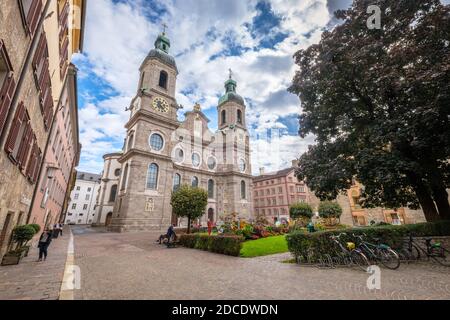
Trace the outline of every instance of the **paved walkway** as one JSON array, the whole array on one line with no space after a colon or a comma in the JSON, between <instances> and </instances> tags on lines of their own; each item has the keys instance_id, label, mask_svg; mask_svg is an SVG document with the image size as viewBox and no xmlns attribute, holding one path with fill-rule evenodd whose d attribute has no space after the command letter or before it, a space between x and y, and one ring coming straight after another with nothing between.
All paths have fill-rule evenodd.
<instances>
[{"instance_id":1,"label":"paved walkway","mask_svg":"<svg viewBox=\"0 0 450 320\"><path fill-rule=\"evenodd\" d=\"M49 248L47 261L43 262L36 262L38 258L38 249L34 248L30 249L29 256L25 258L16 266L0 266L0 300L55 300L59 298L60 290L65 268L70 232L70 228L66 227L63 232L63 236L53 240Z\"/></svg>"},{"instance_id":2,"label":"paved walkway","mask_svg":"<svg viewBox=\"0 0 450 320\"><path fill-rule=\"evenodd\" d=\"M75 264L81 268L81 290L75 290L75 299L219 299L227 300L240 299L436 299L450 299L450 268L422 263L402 266L396 271L381 269L381 290L368 290L366 284L369 275L356 269L341 268L332 270L281 263L285 259L289 258L289 254L247 259L232 257L191 249L180 248L168 249L155 243L157 234L142 233L128 234L96 233L94 229L86 229L75 227Z\"/></svg>"}]
</instances>

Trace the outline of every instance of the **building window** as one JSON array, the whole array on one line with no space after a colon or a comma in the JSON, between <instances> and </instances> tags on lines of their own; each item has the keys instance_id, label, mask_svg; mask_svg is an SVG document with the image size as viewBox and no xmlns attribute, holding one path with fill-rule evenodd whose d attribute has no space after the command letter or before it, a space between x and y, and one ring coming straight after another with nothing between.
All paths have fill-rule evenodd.
<instances>
[{"instance_id":1,"label":"building window","mask_svg":"<svg viewBox=\"0 0 450 320\"><path fill-rule=\"evenodd\" d=\"M184 151L180 148L176 148L175 151L175 162L180 163L182 163L184 160Z\"/></svg>"},{"instance_id":2,"label":"building window","mask_svg":"<svg viewBox=\"0 0 450 320\"><path fill-rule=\"evenodd\" d=\"M194 176L193 175L191 183L192 187L198 187L199 185L199 181L198 177Z\"/></svg>"},{"instance_id":3,"label":"building window","mask_svg":"<svg viewBox=\"0 0 450 320\"><path fill-rule=\"evenodd\" d=\"M240 124L242 124L242 111L238 109L237 112L237 122Z\"/></svg>"},{"instance_id":4,"label":"building window","mask_svg":"<svg viewBox=\"0 0 450 320\"><path fill-rule=\"evenodd\" d=\"M207 162L208 167L210 170L214 170L216 167L216 159L213 157L209 157L208 160L208 164Z\"/></svg>"},{"instance_id":5,"label":"building window","mask_svg":"<svg viewBox=\"0 0 450 320\"><path fill-rule=\"evenodd\" d=\"M298 186L298 192L300 193L304 193L305 191L305 190L304 186Z\"/></svg>"},{"instance_id":6,"label":"building window","mask_svg":"<svg viewBox=\"0 0 450 320\"><path fill-rule=\"evenodd\" d=\"M79 195L77 192L74 196L74 199L77 200L78 200L79 196Z\"/></svg>"},{"instance_id":7,"label":"building window","mask_svg":"<svg viewBox=\"0 0 450 320\"><path fill-rule=\"evenodd\" d=\"M245 181L241 181L241 199L246 199L246 185Z\"/></svg>"},{"instance_id":8,"label":"building window","mask_svg":"<svg viewBox=\"0 0 450 320\"><path fill-rule=\"evenodd\" d=\"M147 179L147 186L146 184L147 189L156 190L157 188L158 180L159 168L157 164L153 163L149 166L148 170Z\"/></svg>"},{"instance_id":9,"label":"building window","mask_svg":"<svg viewBox=\"0 0 450 320\"><path fill-rule=\"evenodd\" d=\"M117 192L117 188L118 186L116 184L111 187L109 202L114 202L116 198Z\"/></svg>"},{"instance_id":10,"label":"building window","mask_svg":"<svg viewBox=\"0 0 450 320\"><path fill-rule=\"evenodd\" d=\"M75 210L77 206L77 204L75 203L73 204L72 205L72 210Z\"/></svg>"},{"instance_id":11,"label":"building window","mask_svg":"<svg viewBox=\"0 0 450 320\"><path fill-rule=\"evenodd\" d=\"M246 168L246 163L244 159L240 159L239 162L239 169L241 172L245 172Z\"/></svg>"},{"instance_id":12,"label":"building window","mask_svg":"<svg viewBox=\"0 0 450 320\"><path fill-rule=\"evenodd\" d=\"M279 187L278 189L278 193L281 194L282 194L283 190L282 187Z\"/></svg>"},{"instance_id":13,"label":"building window","mask_svg":"<svg viewBox=\"0 0 450 320\"><path fill-rule=\"evenodd\" d=\"M224 110L222 110L221 115L221 123L224 124L226 123L226 111Z\"/></svg>"},{"instance_id":14,"label":"building window","mask_svg":"<svg viewBox=\"0 0 450 320\"><path fill-rule=\"evenodd\" d=\"M197 153L193 153L192 156L192 162L193 166L197 168L199 167L201 162L201 158L199 154Z\"/></svg>"},{"instance_id":15,"label":"building window","mask_svg":"<svg viewBox=\"0 0 450 320\"><path fill-rule=\"evenodd\" d=\"M255 191L255 195L257 198L258 195L258 191Z\"/></svg>"},{"instance_id":16,"label":"building window","mask_svg":"<svg viewBox=\"0 0 450 320\"><path fill-rule=\"evenodd\" d=\"M92 188L90 187L86 190L89 192L91 192Z\"/></svg>"},{"instance_id":17,"label":"building window","mask_svg":"<svg viewBox=\"0 0 450 320\"><path fill-rule=\"evenodd\" d=\"M80 189L80 186L77 186L76 189L78 191L80 191L81 187Z\"/></svg>"},{"instance_id":18,"label":"building window","mask_svg":"<svg viewBox=\"0 0 450 320\"><path fill-rule=\"evenodd\" d=\"M164 141L161 135L156 133L154 134L152 134L150 140L150 145L153 151L160 151L163 149Z\"/></svg>"},{"instance_id":19,"label":"building window","mask_svg":"<svg viewBox=\"0 0 450 320\"><path fill-rule=\"evenodd\" d=\"M213 199L214 197L214 182L211 178L208 182L208 198Z\"/></svg>"},{"instance_id":20,"label":"building window","mask_svg":"<svg viewBox=\"0 0 450 320\"><path fill-rule=\"evenodd\" d=\"M180 188L181 184L181 178L180 174L176 173L174 176L173 186L173 190L176 191Z\"/></svg>"},{"instance_id":21,"label":"building window","mask_svg":"<svg viewBox=\"0 0 450 320\"><path fill-rule=\"evenodd\" d=\"M88 206L89 205L85 204L83 206L83 210L87 210ZM82 215L81 213L80 215Z\"/></svg>"},{"instance_id":22,"label":"building window","mask_svg":"<svg viewBox=\"0 0 450 320\"><path fill-rule=\"evenodd\" d=\"M86 201L89 201L90 200L90 196L88 193L85 198Z\"/></svg>"},{"instance_id":23,"label":"building window","mask_svg":"<svg viewBox=\"0 0 450 320\"><path fill-rule=\"evenodd\" d=\"M114 173L114 174L116 177L120 176L121 170L120 169L116 169Z\"/></svg>"},{"instance_id":24,"label":"building window","mask_svg":"<svg viewBox=\"0 0 450 320\"><path fill-rule=\"evenodd\" d=\"M163 71L160 72L159 82L159 86L165 89L167 89L168 76L167 72Z\"/></svg>"},{"instance_id":25,"label":"building window","mask_svg":"<svg viewBox=\"0 0 450 320\"><path fill-rule=\"evenodd\" d=\"M134 132L133 132L129 135L128 140L127 151L131 150L133 148L134 140Z\"/></svg>"}]
</instances>

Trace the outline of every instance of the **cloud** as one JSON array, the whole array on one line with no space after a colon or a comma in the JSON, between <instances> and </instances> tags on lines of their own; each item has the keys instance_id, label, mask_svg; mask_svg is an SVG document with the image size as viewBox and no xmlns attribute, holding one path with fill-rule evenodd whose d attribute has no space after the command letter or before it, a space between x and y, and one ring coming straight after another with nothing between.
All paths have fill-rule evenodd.
<instances>
[{"instance_id":1,"label":"cloud","mask_svg":"<svg viewBox=\"0 0 450 320\"><path fill-rule=\"evenodd\" d=\"M296 134L296 115L300 109L300 99L287 92L296 69L292 56L298 50L319 41L321 34L332 18L331 10L347 5L346 1L306 0L273 0L269 1L215 0L136 0L97 0L88 2L85 47L85 53L76 57L75 62L80 70L80 135L83 148L80 167L88 171L99 171L102 167L102 154L121 149L125 132L124 125L130 116L125 110L136 93L139 75L138 68L153 44L163 22L168 24L168 34L172 42L171 53L176 59L180 73L177 82L177 100L188 112L196 102L200 102L205 113L215 120L217 100L224 92L224 82L228 76L228 69L232 67L238 86L237 90L247 101L247 118L252 138L252 147L256 150L267 150L268 144L266 133L274 129L281 130L279 158L272 157L260 163L258 152L254 151L254 173L262 164L275 170L289 163L312 139L301 140ZM211 128L217 127L215 123L210 123Z\"/></svg>"}]
</instances>

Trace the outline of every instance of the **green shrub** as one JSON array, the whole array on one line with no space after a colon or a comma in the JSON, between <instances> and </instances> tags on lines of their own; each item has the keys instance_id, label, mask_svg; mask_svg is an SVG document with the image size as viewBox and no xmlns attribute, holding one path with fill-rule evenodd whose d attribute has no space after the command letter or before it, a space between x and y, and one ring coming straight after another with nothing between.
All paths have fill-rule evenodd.
<instances>
[{"instance_id":1,"label":"green shrub","mask_svg":"<svg viewBox=\"0 0 450 320\"><path fill-rule=\"evenodd\" d=\"M309 204L305 203L295 203L290 206L289 211L290 217L293 219L304 218L311 219L313 215L313 210L311 206Z\"/></svg>"},{"instance_id":2,"label":"green shrub","mask_svg":"<svg viewBox=\"0 0 450 320\"><path fill-rule=\"evenodd\" d=\"M36 233L36 232L35 228L30 225L23 225L16 227L13 231L13 238L12 238L15 243L17 243L17 248L21 248L22 247L29 241L33 238Z\"/></svg>"},{"instance_id":3,"label":"green shrub","mask_svg":"<svg viewBox=\"0 0 450 320\"><path fill-rule=\"evenodd\" d=\"M242 245L244 238L240 236L216 235L211 236L200 234L186 234L180 236L180 244L185 247L198 249L222 254L234 256L239 256Z\"/></svg>"},{"instance_id":4,"label":"green shrub","mask_svg":"<svg viewBox=\"0 0 450 320\"><path fill-rule=\"evenodd\" d=\"M389 225L370 227L349 228L345 229L326 231L322 231L314 233L307 233L296 231L287 236L288 247L290 252L298 259L307 257L310 248L318 255L329 253L335 251L335 244L330 240L330 236L339 234L344 232L348 235L341 237L342 242L355 241L351 234L366 234L366 240L370 242L375 242L374 238L379 238L381 242L386 244L395 249L400 248L403 244L403 239L411 233L415 236L419 237L430 236L450 236L450 221L439 221L441 222L425 223L397 226Z\"/></svg>"},{"instance_id":5,"label":"green shrub","mask_svg":"<svg viewBox=\"0 0 450 320\"><path fill-rule=\"evenodd\" d=\"M320 217L323 218L339 218L342 214L342 210L341 206L337 203L329 201L324 201L319 204L318 212Z\"/></svg>"},{"instance_id":6,"label":"green shrub","mask_svg":"<svg viewBox=\"0 0 450 320\"><path fill-rule=\"evenodd\" d=\"M41 228L42 227L38 224L30 224L28 225L32 227L36 230L35 231L36 234L40 232Z\"/></svg>"}]
</instances>

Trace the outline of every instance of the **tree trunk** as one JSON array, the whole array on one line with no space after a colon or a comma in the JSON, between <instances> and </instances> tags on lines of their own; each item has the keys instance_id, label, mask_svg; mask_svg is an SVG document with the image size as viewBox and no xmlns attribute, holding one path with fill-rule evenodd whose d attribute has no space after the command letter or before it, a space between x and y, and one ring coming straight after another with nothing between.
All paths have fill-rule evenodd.
<instances>
[{"instance_id":1,"label":"tree trunk","mask_svg":"<svg viewBox=\"0 0 450 320\"><path fill-rule=\"evenodd\" d=\"M440 219L445 220L450 220L450 205L448 199L448 194L444 186L433 186L432 190L433 192L433 197L437 207L439 213Z\"/></svg>"},{"instance_id":2,"label":"tree trunk","mask_svg":"<svg viewBox=\"0 0 450 320\"><path fill-rule=\"evenodd\" d=\"M423 184L419 183L419 185L416 185L415 188L414 188L419 201L427 221L428 222L436 221L440 219L439 215L436 208L435 204L427 189Z\"/></svg>"},{"instance_id":3,"label":"tree trunk","mask_svg":"<svg viewBox=\"0 0 450 320\"><path fill-rule=\"evenodd\" d=\"M189 215L188 220L187 234L190 234L191 218Z\"/></svg>"}]
</instances>

